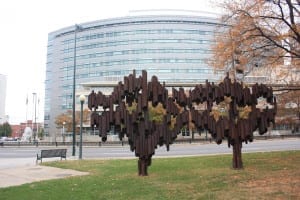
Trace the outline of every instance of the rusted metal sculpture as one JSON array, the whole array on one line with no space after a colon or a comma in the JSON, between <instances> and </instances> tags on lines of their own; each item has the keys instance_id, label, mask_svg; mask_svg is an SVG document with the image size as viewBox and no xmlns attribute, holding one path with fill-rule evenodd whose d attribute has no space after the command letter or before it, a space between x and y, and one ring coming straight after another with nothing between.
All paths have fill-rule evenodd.
<instances>
[{"instance_id":1,"label":"rusted metal sculpture","mask_svg":"<svg viewBox=\"0 0 300 200\"><path fill-rule=\"evenodd\" d=\"M135 151L135 155L139 157L138 164L138 169L139 175L144 176L148 175L147 171L147 167L151 165L151 159L155 152L156 146L165 144L169 151L169 145L173 142L180 130L188 121L188 113L187 111L179 113L179 110L172 98L168 96L168 90L158 81L157 77L153 76L150 83L147 82L147 72L142 70L142 76L136 78L135 71L127 77L124 77L124 83L119 82L118 84L113 90L112 94L108 96L103 95L101 92L96 93L92 91L88 98L88 108L93 111L91 117L91 125L92 127L96 126L99 130L99 136L102 137L102 141L106 141L108 132L113 125L116 132L118 132L121 141L125 134L128 138L131 151ZM163 118L163 122L159 123L150 119L149 118L148 104L150 101L155 108L160 102L166 110L166 114ZM136 104L136 109L131 112L128 111L127 106L131 106L134 101ZM170 126L172 117L176 117L176 124L172 129ZM100 116L97 111L102 108L103 110Z\"/></svg>"},{"instance_id":2,"label":"rusted metal sculpture","mask_svg":"<svg viewBox=\"0 0 300 200\"><path fill-rule=\"evenodd\" d=\"M165 144L168 151L170 145L176 138L183 126L188 125L191 114L191 120L199 130L207 129L219 145L223 139L227 138L229 147L233 145L233 169L239 169L243 167L241 155L242 142L252 142L253 138L253 132L258 129L260 134L264 134L271 122L274 122L276 111L276 100L273 96L272 88L269 88L262 84L252 86L252 90L235 81L233 83L228 76L220 84L216 85L207 81L205 85L198 85L190 91L188 96L182 87L178 89L172 88L172 97L168 97L168 90L158 81L157 77L153 76L150 83L147 82L147 72L142 70L142 76L136 78L135 72L124 78L124 83L120 82L115 86L111 95L106 96L100 92L96 93L93 90L88 97L88 108L93 111L91 115L91 127L96 126L99 130L99 136L102 137L102 141L106 141L108 131L114 126L115 131L119 133L120 141L127 135L131 151L135 151L135 155L139 157L138 164L138 171L139 175L144 176L148 175L147 171L147 167L151 165L151 159L158 145L162 146ZM231 97L231 99L228 118L222 117L217 120L210 114L214 103L218 105L220 102L224 101L225 97ZM159 123L150 119L148 107L149 101L155 108L160 102L167 113L163 117L163 122ZM246 105L251 107L251 111L247 119L241 119L238 115L237 106L241 107L245 107ZM258 98L264 97L268 103L275 106L271 109L267 108L261 111L256 107ZM207 109L201 112L195 109L196 105L206 103ZM126 107L131 105L136 102L136 109L130 112ZM177 119L175 125L171 128L171 118ZM184 108L183 111L179 112L179 107ZM101 115L98 113L101 109Z\"/></svg>"},{"instance_id":3,"label":"rusted metal sculpture","mask_svg":"<svg viewBox=\"0 0 300 200\"><path fill-rule=\"evenodd\" d=\"M192 121L199 130L207 129L215 140L217 144L221 144L223 139L227 138L228 142L228 147L233 146L233 163L232 165L234 169L239 169L243 168L242 158L241 154L242 142L248 143L253 141L253 133L256 129L261 135L267 132L267 128L270 126L270 122L275 123L275 117L277 108L276 99L273 95L273 90L265 85L263 84L257 84L253 85L251 90L246 85L244 88L243 84L235 81L231 81L227 74L223 82L217 85L213 83L206 82L205 86L200 84L190 91L188 97L179 90L179 92L173 89L173 95L179 103L181 105L187 105L191 111ZM229 117L221 117L217 120L210 114L214 103L218 105L220 102L224 101L225 97L230 97L231 101L229 107ZM239 117L238 107L245 107L246 105L252 108L247 118L243 118ZM274 108L270 109L267 107L261 110L256 107L258 103L258 98L262 97L265 98L267 103L268 103ZM207 109L202 112L197 111L193 105L194 102L195 105L206 102Z\"/></svg>"}]
</instances>

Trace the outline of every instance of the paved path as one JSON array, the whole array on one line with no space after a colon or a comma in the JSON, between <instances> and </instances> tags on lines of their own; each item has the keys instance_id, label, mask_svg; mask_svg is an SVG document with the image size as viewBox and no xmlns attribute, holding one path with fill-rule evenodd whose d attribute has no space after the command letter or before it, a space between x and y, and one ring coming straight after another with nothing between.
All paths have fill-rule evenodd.
<instances>
[{"instance_id":1,"label":"paved path","mask_svg":"<svg viewBox=\"0 0 300 200\"><path fill-rule=\"evenodd\" d=\"M86 175L89 173L85 172L81 172L73 170L67 169L63 169L51 167L37 165L35 166L30 166L20 167L3 170L0 171L0 187L5 187L21 185L27 183L52 179L56 179L74 176Z\"/></svg>"},{"instance_id":2,"label":"paved path","mask_svg":"<svg viewBox=\"0 0 300 200\"><path fill-rule=\"evenodd\" d=\"M0 188L8 187L11 186L15 186L33 182L46 180L64 178L73 176L77 176L88 175L88 173L69 169L63 169L45 166L40 165L36 164L36 158L14 158L10 159L1 159L0 170ZM49 161L60 160L60 158L46 159ZM67 158L68 160L72 160L74 158Z\"/></svg>"}]
</instances>

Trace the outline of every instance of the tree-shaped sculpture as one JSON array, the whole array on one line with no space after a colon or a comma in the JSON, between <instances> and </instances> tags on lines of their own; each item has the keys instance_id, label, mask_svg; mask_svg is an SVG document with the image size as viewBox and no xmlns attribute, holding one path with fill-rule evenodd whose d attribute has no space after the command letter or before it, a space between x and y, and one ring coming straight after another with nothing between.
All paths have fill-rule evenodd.
<instances>
[{"instance_id":1,"label":"tree-shaped sculpture","mask_svg":"<svg viewBox=\"0 0 300 200\"><path fill-rule=\"evenodd\" d=\"M173 88L173 96L179 105L188 107L191 111L192 121L200 131L204 129L208 130L219 145L225 137L228 141L228 147L233 146L233 169L239 169L243 168L242 158L241 154L242 142L253 142L253 132L258 129L259 134L264 134L269 126L271 122L275 123L275 116L277 108L276 99L273 95L272 89L263 84L256 84L252 86L252 90L246 86L244 88L243 84L235 81L233 83L227 74L223 82L217 85L208 82L204 85L197 85L194 89L190 90L188 98L183 89L177 90ZM213 105L221 103L227 97L231 98L229 105L229 117L220 117L219 119L215 119L211 113ZM265 98L267 103L268 103L274 107L272 109L266 108L261 110L257 108L258 100L261 97ZM239 116L238 107L250 107L251 110L246 118L242 118ZM196 111L196 106L205 102L206 104L206 109L202 112Z\"/></svg>"},{"instance_id":2,"label":"tree-shaped sculpture","mask_svg":"<svg viewBox=\"0 0 300 200\"><path fill-rule=\"evenodd\" d=\"M107 132L114 126L115 131L119 133L120 141L126 135L128 139L131 151L135 151L135 155L139 157L138 164L138 171L139 175L144 176L148 175L147 171L147 167L151 165L151 159L155 152L156 146L165 144L169 151L169 146L176 138L182 127L188 123L189 117L188 111L179 112L179 109L171 97L168 97L168 90L158 81L157 77L153 76L150 83L147 82L147 72L142 70L142 76L136 77L135 71L127 77L124 77L124 82L119 82L118 84L113 90L112 94L107 96L103 95L101 92L95 93L93 90L88 97L88 108L93 111L91 115L91 125L92 127L96 126L99 130L99 136L102 137L102 141L106 141L107 137ZM160 123L149 118L149 113L148 104L150 101L155 108L160 102L167 113L163 117L163 121ZM130 111L126 108L132 106L134 101L136 104L136 109ZM176 118L176 124L171 128L171 121L172 117ZM100 116L99 111L102 111Z\"/></svg>"},{"instance_id":3,"label":"tree-shaped sculpture","mask_svg":"<svg viewBox=\"0 0 300 200\"><path fill-rule=\"evenodd\" d=\"M233 145L233 169L239 169L243 167L241 154L242 142L252 142L253 138L253 132L258 129L259 134L263 134L267 131L267 127L274 121L277 108L276 99L273 95L272 89L262 84L254 84L251 89L241 83L231 80L228 76L220 83L216 85L207 81L205 85L198 85L190 91L188 96L182 87L178 89L172 88L172 97L168 97L168 90L158 81L157 77L153 76L150 83L147 82L147 72L142 70L142 76L136 78L135 72L124 78L124 83L120 82L113 90L111 95L106 96L100 92L96 93L93 90L88 97L88 108L93 111L91 115L91 127L96 126L99 130L99 136L102 137L102 141L106 141L108 132L113 125L121 140L127 135L131 151L135 151L135 155L139 157L138 164L138 172L142 177L147 175L147 167L151 165L151 159L155 152L156 146L165 144L168 150L170 145L176 138L182 127L189 123L190 114L192 121L200 131L204 129L208 130L219 145L223 139L227 138L229 147ZM221 103L226 97L230 99L228 117L222 117L215 119L211 113L213 106ZM160 102L166 111L161 122L156 121L149 118L149 101L155 108ZM265 98L267 103L271 104L273 108L266 108L261 110L256 107L260 97ZM247 107L252 109L246 118L239 117L238 107ZM206 108L203 112L199 112L196 108L201 103L206 103ZM134 101L136 105L136 109L129 111L128 107L132 106ZM175 125L171 127L171 118L177 119ZM179 112L179 107L183 108L183 112Z\"/></svg>"}]
</instances>

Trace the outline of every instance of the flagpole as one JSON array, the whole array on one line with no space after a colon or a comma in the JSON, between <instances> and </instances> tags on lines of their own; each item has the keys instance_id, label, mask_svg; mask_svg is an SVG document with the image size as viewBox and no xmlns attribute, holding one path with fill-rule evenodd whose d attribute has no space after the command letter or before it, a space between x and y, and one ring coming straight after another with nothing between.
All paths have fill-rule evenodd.
<instances>
[{"instance_id":1,"label":"flagpole","mask_svg":"<svg viewBox=\"0 0 300 200\"><path fill-rule=\"evenodd\" d=\"M28 127L28 94L27 92L26 103L26 127L24 128Z\"/></svg>"}]
</instances>

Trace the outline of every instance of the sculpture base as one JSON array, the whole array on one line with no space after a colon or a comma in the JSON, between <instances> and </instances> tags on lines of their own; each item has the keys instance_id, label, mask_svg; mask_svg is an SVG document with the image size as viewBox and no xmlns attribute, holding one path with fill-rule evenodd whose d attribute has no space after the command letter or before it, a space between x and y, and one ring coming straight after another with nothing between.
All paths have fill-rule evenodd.
<instances>
[{"instance_id":1,"label":"sculpture base","mask_svg":"<svg viewBox=\"0 0 300 200\"><path fill-rule=\"evenodd\" d=\"M240 138L236 138L238 139L235 139L234 145L232 145L233 149L233 154L232 165L233 169L243 169L242 154L241 156L242 152L241 153L242 145L242 140L241 142Z\"/></svg>"},{"instance_id":2,"label":"sculpture base","mask_svg":"<svg viewBox=\"0 0 300 200\"><path fill-rule=\"evenodd\" d=\"M138 163L138 170L139 176L148 176L147 168L151 165L151 157L147 158L139 158Z\"/></svg>"}]
</instances>

